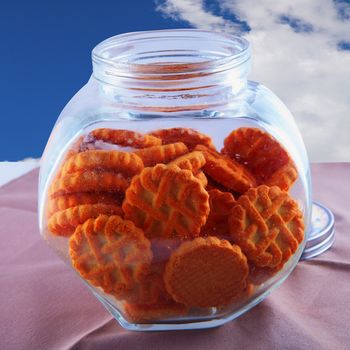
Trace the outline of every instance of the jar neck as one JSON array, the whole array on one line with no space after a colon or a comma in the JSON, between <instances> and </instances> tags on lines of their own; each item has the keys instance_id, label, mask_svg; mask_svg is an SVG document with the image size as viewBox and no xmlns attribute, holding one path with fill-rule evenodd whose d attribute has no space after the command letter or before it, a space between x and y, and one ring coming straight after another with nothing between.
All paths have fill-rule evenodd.
<instances>
[{"instance_id":1,"label":"jar neck","mask_svg":"<svg viewBox=\"0 0 350 350\"><path fill-rule=\"evenodd\" d=\"M248 42L242 38L216 33L197 30L167 30L163 31L142 32L120 35L108 39L97 46L92 52L93 66L93 76L100 84L101 89L107 96L126 108L144 111L159 112L170 112L206 109L226 104L231 101L245 90L247 83L247 78L250 68L250 52Z\"/></svg>"}]
</instances>

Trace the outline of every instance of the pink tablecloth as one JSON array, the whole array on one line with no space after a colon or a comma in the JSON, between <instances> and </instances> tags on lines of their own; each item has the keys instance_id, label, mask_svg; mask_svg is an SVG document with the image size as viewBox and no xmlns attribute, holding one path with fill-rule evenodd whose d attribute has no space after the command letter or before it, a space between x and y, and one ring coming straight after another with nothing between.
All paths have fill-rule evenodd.
<instances>
[{"instance_id":1,"label":"pink tablecloth","mask_svg":"<svg viewBox=\"0 0 350 350\"><path fill-rule=\"evenodd\" d=\"M319 349L350 349L350 210L350 163L344 164L313 164L314 199L323 202L333 210L336 220L336 242L331 250L311 261L301 262L284 284L254 309L237 319L221 327L209 330L142 333L130 332L123 329L117 323L74 274L50 249L39 235L37 224L37 170L30 173L0 188L0 349L167 349Z\"/></svg>"}]
</instances>

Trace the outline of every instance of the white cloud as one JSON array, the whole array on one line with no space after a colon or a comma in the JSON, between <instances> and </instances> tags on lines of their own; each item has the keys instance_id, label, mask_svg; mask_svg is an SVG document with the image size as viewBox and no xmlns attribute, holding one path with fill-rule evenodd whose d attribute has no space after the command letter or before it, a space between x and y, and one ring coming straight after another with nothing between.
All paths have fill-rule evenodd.
<instances>
[{"instance_id":1,"label":"white cloud","mask_svg":"<svg viewBox=\"0 0 350 350\"><path fill-rule=\"evenodd\" d=\"M263 2L256 0L235 1L231 0L218 0L217 4L222 10L233 14L248 24L252 31L244 35L252 44L253 67L250 79L258 81L272 89L286 104L295 116L307 147L310 159L314 161L350 161L350 51L339 50L337 46L339 42L350 42L350 3L337 3L331 0L267 0ZM227 19L206 10L204 0L165 0L157 8L166 15L189 22L194 27L235 33L239 30L238 25L230 26ZM312 28L312 31L298 31L287 23L289 18L304 28Z\"/></svg>"},{"instance_id":2,"label":"white cloud","mask_svg":"<svg viewBox=\"0 0 350 350\"><path fill-rule=\"evenodd\" d=\"M219 30L226 31L230 32L239 30L240 27L236 24L230 21L226 20L220 16L215 15L207 11L202 0L172 0L170 1L158 1L157 10L165 14L169 17L175 20L180 20L185 21L192 25L192 26L207 30Z\"/></svg>"}]
</instances>

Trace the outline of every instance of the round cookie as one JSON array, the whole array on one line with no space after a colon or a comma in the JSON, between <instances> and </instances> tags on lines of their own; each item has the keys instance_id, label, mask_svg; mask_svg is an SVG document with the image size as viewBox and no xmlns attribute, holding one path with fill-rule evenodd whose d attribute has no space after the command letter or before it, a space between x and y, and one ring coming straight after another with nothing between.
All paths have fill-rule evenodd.
<instances>
[{"instance_id":1,"label":"round cookie","mask_svg":"<svg viewBox=\"0 0 350 350\"><path fill-rule=\"evenodd\" d=\"M172 254L166 266L164 276L164 280L167 291L172 296L174 300L189 307L217 307L229 304L237 299L237 296L241 295L246 287L246 283L249 270L246 257L237 245L231 245L228 241L219 239L215 237L209 237L205 238L199 237L194 240L182 243Z\"/></svg>"},{"instance_id":2,"label":"round cookie","mask_svg":"<svg viewBox=\"0 0 350 350\"><path fill-rule=\"evenodd\" d=\"M150 264L152 258L152 254L149 240L145 238L144 233L131 222L116 215L112 216L101 215L95 219L89 219L83 224L78 226L69 241L69 252L71 259L72 265L86 281L97 287L101 287L105 293L111 294L118 299L123 300L133 299L138 284L149 274Z\"/></svg>"},{"instance_id":3,"label":"round cookie","mask_svg":"<svg viewBox=\"0 0 350 350\"><path fill-rule=\"evenodd\" d=\"M245 166L254 176L258 184L266 184L270 186L277 185L284 190L288 190L293 184L297 178L297 171L290 156L280 143L267 133L257 128L242 127L232 132L224 139L224 146L221 152L227 155L232 159Z\"/></svg>"},{"instance_id":4,"label":"round cookie","mask_svg":"<svg viewBox=\"0 0 350 350\"><path fill-rule=\"evenodd\" d=\"M160 164L152 168L146 168L138 175L133 178L129 187L126 192L124 201L122 207L126 218L133 221L137 226L144 230L146 237L153 238L188 239L199 235L201 227L205 224L209 211L209 207L208 194L201 182L193 176L192 172L188 170L182 170L177 167Z\"/></svg>"},{"instance_id":5,"label":"round cookie","mask_svg":"<svg viewBox=\"0 0 350 350\"><path fill-rule=\"evenodd\" d=\"M258 187L248 190L246 194L239 197L237 201L237 205L232 209L229 221L230 234L233 241L238 244L251 262L258 267L267 267L272 268L278 266L282 267L284 263L288 260L297 249L304 237L304 227L303 216L296 202L287 193L276 186L270 187L263 185Z\"/></svg>"}]
</instances>

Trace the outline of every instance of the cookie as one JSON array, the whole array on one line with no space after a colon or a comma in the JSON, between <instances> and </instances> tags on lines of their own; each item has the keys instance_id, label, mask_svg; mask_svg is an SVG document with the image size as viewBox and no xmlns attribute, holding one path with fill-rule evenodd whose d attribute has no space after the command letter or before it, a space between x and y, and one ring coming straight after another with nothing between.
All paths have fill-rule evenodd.
<instances>
[{"instance_id":1,"label":"cookie","mask_svg":"<svg viewBox=\"0 0 350 350\"><path fill-rule=\"evenodd\" d=\"M281 185L281 189L286 190L290 188L297 178L297 172L294 164L290 156L280 143L267 133L259 129L243 127L233 131L224 141L224 146L221 152L243 165L253 174L258 184ZM280 180L281 177L286 179Z\"/></svg>"},{"instance_id":2,"label":"cookie","mask_svg":"<svg viewBox=\"0 0 350 350\"><path fill-rule=\"evenodd\" d=\"M126 303L124 307L125 315L129 322L138 323L145 323L153 321L163 321L166 319L174 318L186 315L189 311L187 307L181 304L173 302L167 302L169 303L151 304L136 304Z\"/></svg>"},{"instance_id":3,"label":"cookie","mask_svg":"<svg viewBox=\"0 0 350 350\"><path fill-rule=\"evenodd\" d=\"M167 163L172 160L186 153L188 153L188 149L185 144L181 142L176 143L163 145L146 148L135 151L135 154L141 158L144 164L144 166L148 167L153 166L159 163Z\"/></svg>"},{"instance_id":4,"label":"cookie","mask_svg":"<svg viewBox=\"0 0 350 350\"><path fill-rule=\"evenodd\" d=\"M162 144L162 141L158 138L154 136L140 133L135 131L119 129L100 128L92 131L89 135L96 140L100 140L104 142L115 144L121 146L139 148L145 148L160 145Z\"/></svg>"},{"instance_id":5,"label":"cookie","mask_svg":"<svg viewBox=\"0 0 350 350\"><path fill-rule=\"evenodd\" d=\"M104 292L113 296L120 300L126 300L133 297L136 286L142 281L149 272L149 268L152 256L149 240L146 239L142 231L134 225L131 221L125 220L116 215L111 216L101 215L95 219L89 219L83 224L78 226L69 241L69 252L71 259L72 265L84 279L94 286L102 288Z\"/></svg>"},{"instance_id":6,"label":"cookie","mask_svg":"<svg viewBox=\"0 0 350 350\"><path fill-rule=\"evenodd\" d=\"M209 196L202 183L194 177L191 171L187 170L182 170L177 167L169 167L163 164L159 164L152 168L146 168L138 175L133 178L130 185L125 194L125 198L122 207L126 218L133 221L137 226L144 230L146 237L151 238L161 238L185 239L194 237L199 235L201 227L205 224L209 211Z\"/></svg>"},{"instance_id":7,"label":"cookie","mask_svg":"<svg viewBox=\"0 0 350 350\"><path fill-rule=\"evenodd\" d=\"M113 150L90 150L71 156L62 167L62 175L65 176L65 175L81 171L92 170L106 170L121 173L127 177L140 173L144 166L142 161L135 153L129 152L124 152Z\"/></svg>"},{"instance_id":8,"label":"cookie","mask_svg":"<svg viewBox=\"0 0 350 350\"><path fill-rule=\"evenodd\" d=\"M183 142L187 146L189 150L193 150L197 144L203 145L212 149L215 149L211 138L207 135L201 133L193 129L189 128L170 128L168 129L160 129L150 133L150 134L162 140L163 144L167 144L177 142Z\"/></svg>"},{"instance_id":9,"label":"cookie","mask_svg":"<svg viewBox=\"0 0 350 350\"><path fill-rule=\"evenodd\" d=\"M95 192L87 193L81 192L83 193L76 193L64 195L59 196L48 200L46 213L48 218L53 214L60 211L79 205L86 204L92 204L101 203L106 204L121 205L121 196L118 196L117 194L105 192Z\"/></svg>"},{"instance_id":10,"label":"cookie","mask_svg":"<svg viewBox=\"0 0 350 350\"><path fill-rule=\"evenodd\" d=\"M96 204L85 204L79 205L62 210L55 213L49 218L48 223L48 230L55 235L64 236L68 237L73 234L77 226L84 223L87 219L94 218L98 217L100 214L113 215L113 214L122 215L122 211L121 207L117 205L109 204L98 203Z\"/></svg>"},{"instance_id":11,"label":"cookie","mask_svg":"<svg viewBox=\"0 0 350 350\"><path fill-rule=\"evenodd\" d=\"M227 305L236 300L237 296L241 295L246 287L246 282L249 270L246 257L237 245L231 245L228 241L219 239L215 237L209 237L205 238L199 237L194 240L182 243L179 248L173 252L166 266L164 276L164 280L167 291L172 296L174 300L189 307L215 307Z\"/></svg>"},{"instance_id":12,"label":"cookie","mask_svg":"<svg viewBox=\"0 0 350 350\"><path fill-rule=\"evenodd\" d=\"M81 171L70 174L54 180L50 187L49 192L50 197L53 198L62 195L81 192L103 192L116 191L123 192L128 188L129 182L122 174L118 173L93 170L88 171Z\"/></svg>"},{"instance_id":13,"label":"cookie","mask_svg":"<svg viewBox=\"0 0 350 350\"><path fill-rule=\"evenodd\" d=\"M237 205L232 209L229 224L231 237L235 243L239 245L250 261L257 267L267 267L272 268L278 265L282 266L294 253L303 239L304 235L304 227L303 216L298 206L297 202L290 197L287 192L283 191L277 186L269 187L265 185L260 186L249 190L237 200Z\"/></svg>"},{"instance_id":14,"label":"cookie","mask_svg":"<svg viewBox=\"0 0 350 350\"><path fill-rule=\"evenodd\" d=\"M199 145L194 149L203 152L206 159L206 163L203 168L204 173L208 175L213 179L220 184L224 185L227 189L235 191L239 193L244 193L250 188L255 186L256 184L254 177L240 164L226 156L223 155L202 145Z\"/></svg>"},{"instance_id":15,"label":"cookie","mask_svg":"<svg viewBox=\"0 0 350 350\"><path fill-rule=\"evenodd\" d=\"M209 198L210 212L205 225L204 226L201 231L201 235L206 236L216 236L227 239L230 234L228 226L228 219L234 206L237 204L232 194L228 192L222 192L216 189L208 190Z\"/></svg>"}]
</instances>

